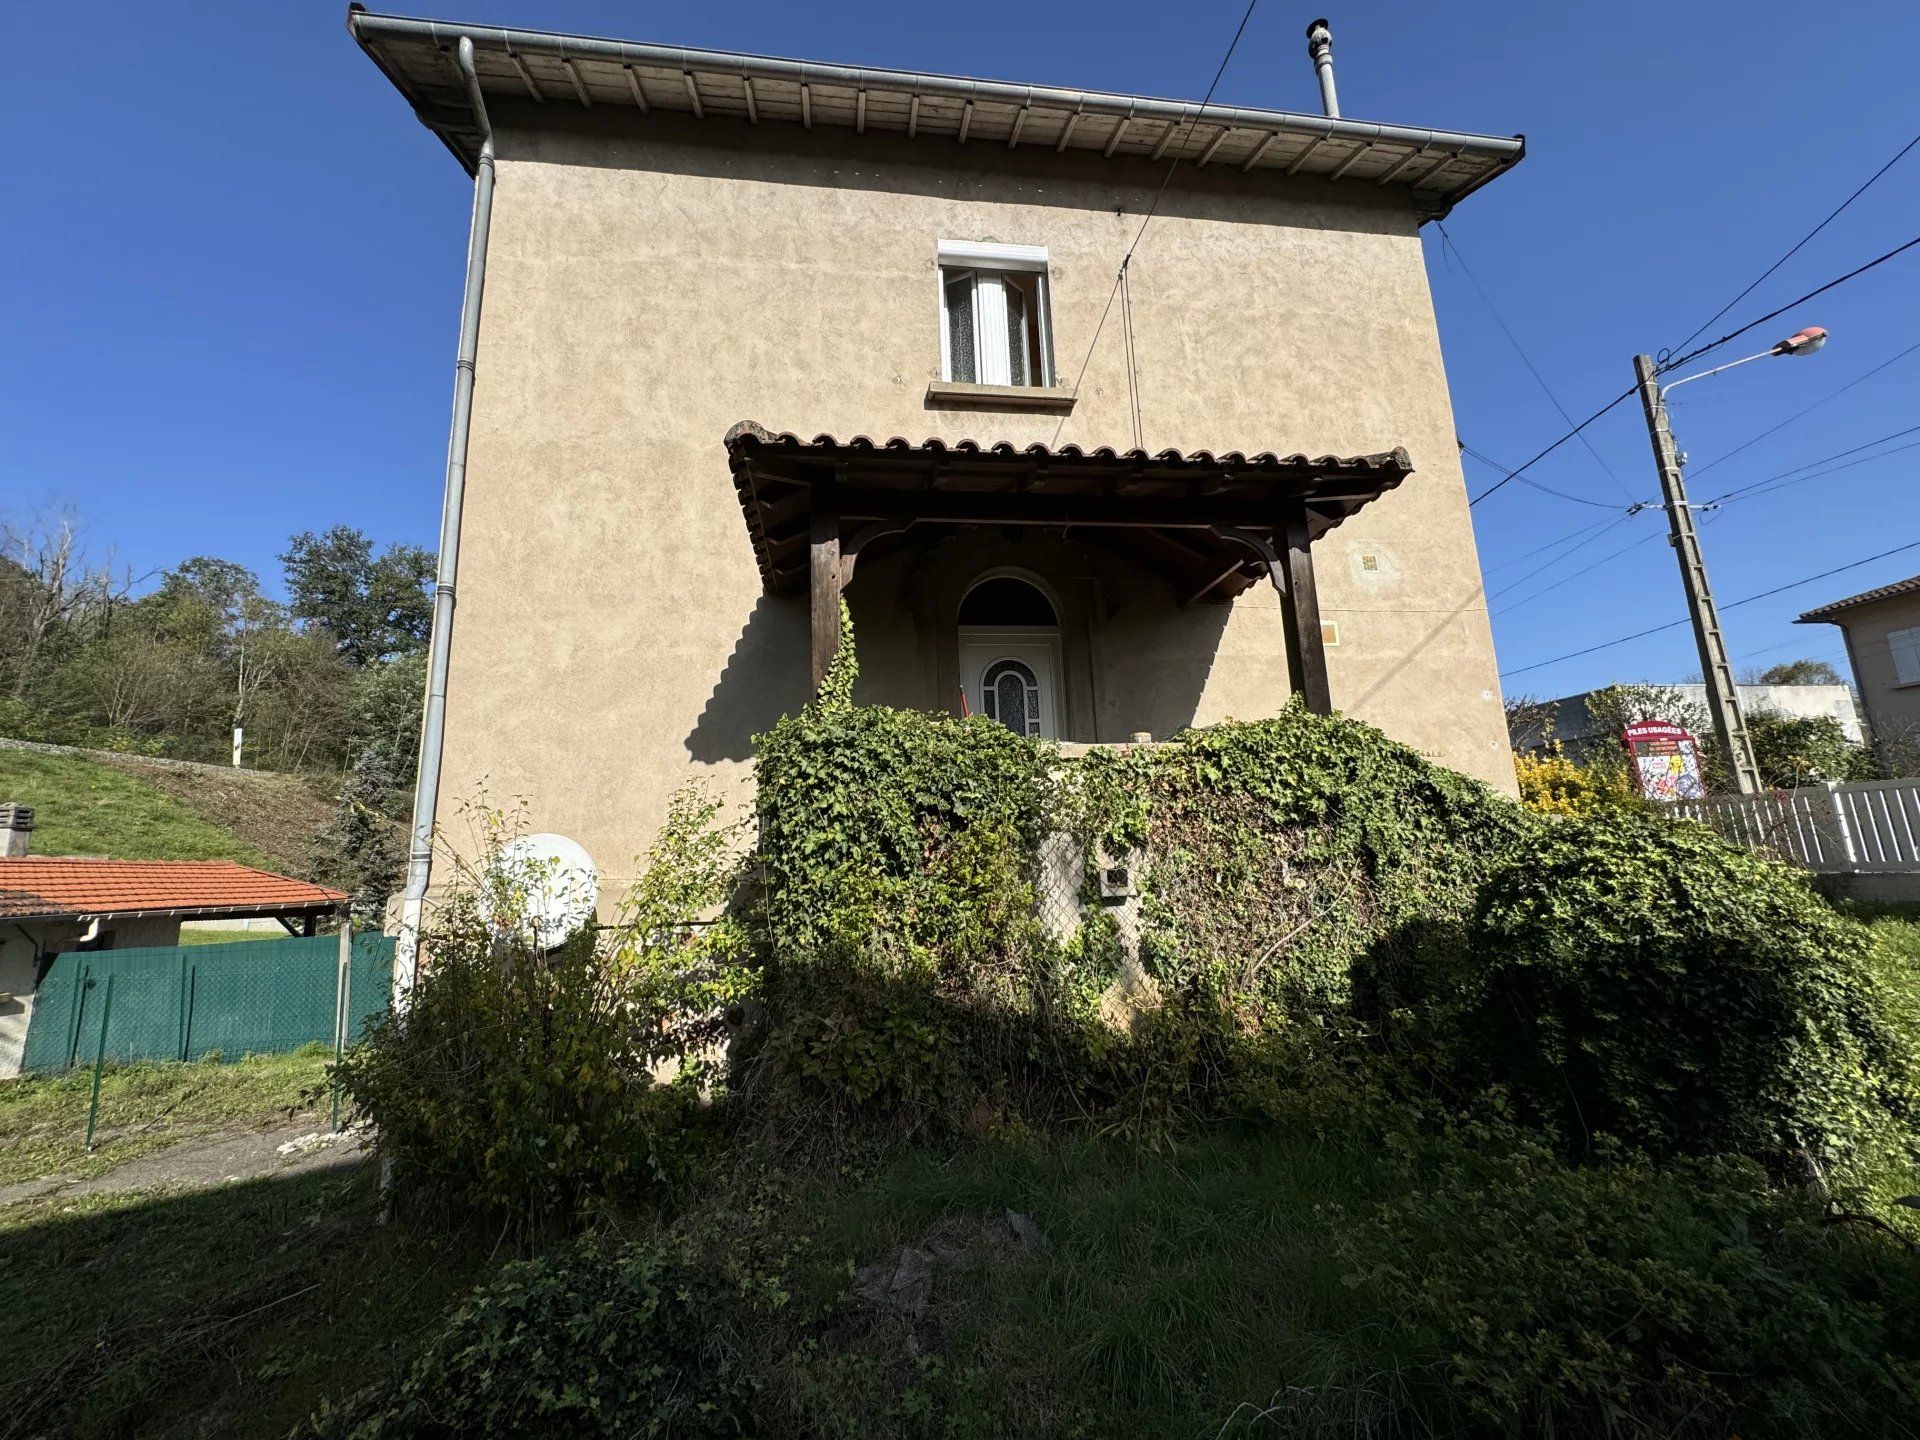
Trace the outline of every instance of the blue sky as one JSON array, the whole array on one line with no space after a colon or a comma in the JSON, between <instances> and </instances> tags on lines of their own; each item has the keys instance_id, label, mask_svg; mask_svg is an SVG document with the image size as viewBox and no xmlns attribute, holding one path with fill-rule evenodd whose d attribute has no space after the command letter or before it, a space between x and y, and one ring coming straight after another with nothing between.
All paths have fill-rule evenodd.
<instances>
[{"instance_id":1,"label":"blue sky","mask_svg":"<svg viewBox=\"0 0 1920 1440\"><path fill-rule=\"evenodd\" d=\"M33 6L14 20L15 55L5 88L7 224L0 225L0 510L66 503L86 517L92 546L140 572L205 552L245 561L273 579L287 534L346 521L385 539L434 543L468 195L466 178L346 36L340 3L288 3ZM1446 222L1455 246L1560 402L1577 420L1627 387L1632 353L1675 346L1920 130L1910 63L1920 48L1920 7L1891 0L1807 9L1782 3L1331 6L1343 110L1354 117L1529 136L1529 159ZM1198 98L1242 13L1241 0L1184 5L980 0L960 11L887 3L817 5L725 0L672 9L571 0L444 0L415 14ZM1492 602L1509 693L1558 694L1617 678L1678 680L1698 668L1685 628L1546 668L1521 668L1685 613L1658 512L1630 518ZM1920 248L1749 336L1752 349L1810 322L1833 331L1827 351L1807 361L1767 360L1681 391L1674 420L1695 471L1920 341ZM1722 604L1920 538L1920 449L1725 506L1702 533ZM1495 460L1518 465L1567 428L1431 225L1427 250L1462 439ZM1700 475L1699 499L1920 423L1920 350ZM1920 147L1708 335L1716 335L1920 233ZM1726 614L1737 663L1840 653L1836 630L1790 625L1800 609L1920 571L1919 549ZM1629 401L1572 444L1528 472L1544 484L1618 507L1657 493L1638 409ZM1318 103L1302 36L1312 8L1261 0L1217 98L1308 111ZM1519 557L1610 514L1512 483L1473 511L1493 591L1554 556ZM1469 458L1475 494L1499 477Z\"/></svg>"}]
</instances>

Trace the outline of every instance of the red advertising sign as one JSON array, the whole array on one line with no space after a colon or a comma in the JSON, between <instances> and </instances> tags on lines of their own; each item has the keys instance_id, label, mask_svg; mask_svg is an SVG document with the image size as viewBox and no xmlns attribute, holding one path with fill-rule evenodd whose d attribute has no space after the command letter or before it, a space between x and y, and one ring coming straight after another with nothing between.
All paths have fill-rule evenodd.
<instances>
[{"instance_id":1,"label":"red advertising sign","mask_svg":"<svg viewBox=\"0 0 1920 1440\"><path fill-rule=\"evenodd\" d=\"M1633 774L1641 794L1650 801L1669 802L1704 798L1706 791L1698 743L1692 733L1680 726L1660 721L1642 721L1628 726L1623 732L1623 741L1631 758Z\"/></svg>"}]
</instances>

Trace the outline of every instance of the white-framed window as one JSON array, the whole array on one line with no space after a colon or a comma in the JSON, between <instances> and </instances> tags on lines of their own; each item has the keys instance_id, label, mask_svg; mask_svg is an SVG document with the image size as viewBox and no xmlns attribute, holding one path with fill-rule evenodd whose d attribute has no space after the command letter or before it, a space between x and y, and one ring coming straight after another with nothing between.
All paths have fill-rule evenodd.
<instances>
[{"instance_id":1,"label":"white-framed window","mask_svg":"<svg viewBox=\"0 0 1920 1440\"><path fill-rule=\"evenodd\" d=\"M940 287L942 378L948 381L1009 386L1050 386L1054 384L1046 248L1037 246L941 241L938 250Z\"/></svg>"},{"instance_id":2,"label":"white-framed window","mask_svg":"<svg viewBox=\"0 0 1920 1440\"><path fill-rule=\"evenodd\" d=\"M1896 684L1920 684L1920 627L1889 631L1887 635L1896 676Z\"/></svg>"}]
</instances>

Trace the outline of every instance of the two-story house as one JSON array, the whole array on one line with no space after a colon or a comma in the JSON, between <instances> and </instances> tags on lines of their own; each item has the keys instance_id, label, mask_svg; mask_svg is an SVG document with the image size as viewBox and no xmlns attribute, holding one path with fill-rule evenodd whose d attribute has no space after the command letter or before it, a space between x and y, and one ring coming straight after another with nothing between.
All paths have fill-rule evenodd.
<instances>
[{"instance_id":1,"label":"two-story house","mask_svg":"<svg viewBox=\"0 0 1920 1440\"><path fill-rule=\"evenodd\" d=\"M402 18L354 10L349 31L477 185L436 634L422 795L441 824L484 782L493 798L525 797L532 825L582 842L611 881L630 875L676 787L701 774L743 773L755 734L803 703L836 644L842 595L856 625L862 700L992 717L1026 733L1094 743L1276 713L1296 694L1368 721L1442 762L1508 790L1513 780L1489 627L1419 229L1520 161L1523 140L1350 120L1330 113L1289 113Z\"/></svg>"}]
</instances>

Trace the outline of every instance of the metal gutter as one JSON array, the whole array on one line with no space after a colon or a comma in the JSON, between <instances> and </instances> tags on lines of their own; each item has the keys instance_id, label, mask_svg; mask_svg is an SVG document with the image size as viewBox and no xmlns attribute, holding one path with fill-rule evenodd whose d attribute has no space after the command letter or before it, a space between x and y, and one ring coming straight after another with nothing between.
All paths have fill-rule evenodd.
<instances>
[{"instance_id":1,"label":"metal gutter","mask_svg":"<svg viewBox=\"0 0 1920 1440\"><path fill-rule=\"evenodd\" d=\"M75 921L132 918L202 917L235 919L252 918L275 918L285 915L312 915L317 917L347 908L350 900L341 900L272 907L194 905L124 909L73 908L28 914L8 914L4 919L11 924L40 923L50 921Z\"/></svg>"},{"instance_id":2,"label":"metal gutter","mask_svg":"<svg viewBox=\"0 0 1920 1440\"><path fill-rule=\"evenodd\" d=\"M1108 92L1075 90L907 71L846 66L741 53L666 46L550 32L464 25L354 10L348 17L348 29L391 80L396 77L374 48L383 41L425 42L444 49L463 40L505 53L716 73L804 85L825 84L859 90L882 89L1017 106L1042 105L1107 117L1206 125L1364 144L1385 142L1502 161L1509 167L1524 155L1524 137L1501 137L1352 120L1341 117L1181 101ZM396 86L415 100L404 84Z\"/></svg>"},{"instance_id":3,"label":"metal gutter","mask_svg":"<svg viewBox=\"0 0 1920 1440\"><path fill-rule=\"evenodd\" d=\"M405 1013L415 981L420 924L430 878L444 736L445 710L473 390L477 356L477 334L483 298L495 168L492 132L474 63L474 43L463 34L457 38L457 59L482 136L475 177L464 294L458 334L453 410L450 427L429 652L428 680L423 712L407 880L403 895L392 982L395 1013Z\"/></svg>"}]
</instances>

